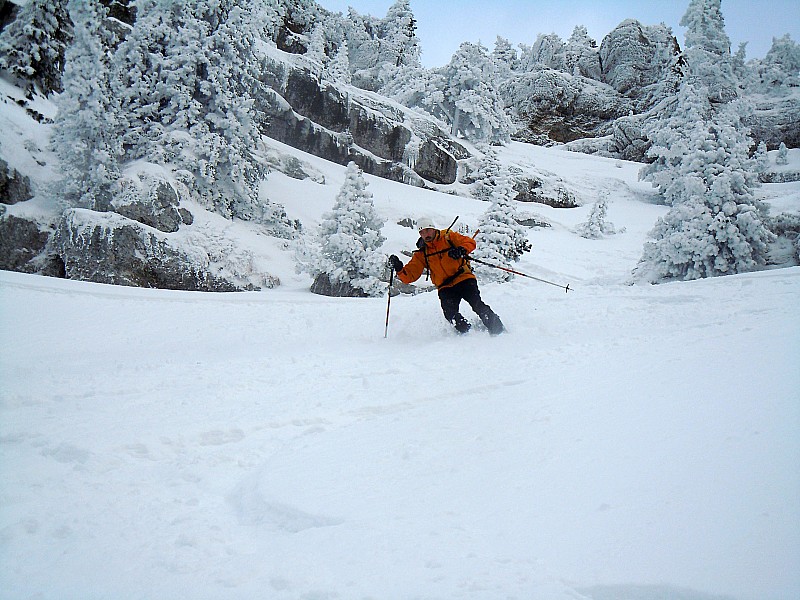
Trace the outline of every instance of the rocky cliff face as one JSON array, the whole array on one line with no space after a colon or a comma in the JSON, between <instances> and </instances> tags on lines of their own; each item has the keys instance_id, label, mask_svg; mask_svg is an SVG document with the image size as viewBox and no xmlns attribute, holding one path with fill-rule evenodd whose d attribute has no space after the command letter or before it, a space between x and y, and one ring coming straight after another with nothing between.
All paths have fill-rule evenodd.
<instances>
[{"instance_id":1,"label":"rocky cliff face","mask_svg":"<svg viewBox=\"0 0 800 600\"><path fill-rule=\"evenodd\" d=\"M309 153L342 164L355 161L366 173L423 187L426 180L436 184L455 183L459 160L470 157L467 150L429 119L377 95L353 87L321 80L310 70L289 60L282 61L269 57L264 59L261 82L263 86L257 97L260 111L268 116L263 129L266 135Z\"/></svg>"},{"instance_id":2,"label":"rocky cliff face","mask_svg":"<svg viewBox=\"0 0 800 600\"><path fill-rule=\"evenodd\" d=\"M669 84L670 78L677 83L677 74L671 72L671 64L680 51L679 43L665 26L644 26L636 20L630 19L622 22L603 39L598 52L601 65L601 81L612 87L619 93L637 102L635 108L637 112L642 112L663 98L663 93L670 91ZM662 90L660 95L657 90Z\"/></svg>"},{"instance_id":3,"label":"rocky cliff face","mask_svg":"<svg viewBox=\"0 0 800 600\"><path fill-rule=\"evenodd\" d=\"M793 95L781 98L769 97L756 97L753 103L754 109L752 115L745 120L745 124L750 127L752 136L755 140L764 141L769 149L777 149L782 141L787 147L792 148L800 147L800 97Z\"/></svg>"},{"instance_id":4,"label":"rocky cliff face","mask_svg":"<svg viewBox=\"0 0 800 600\"><path fill-rule=\"evenodd\" d=\"M680 50L677 41L664 26L645 27L636 20L626 20L604 38L597 52L598 69L581 71L592 77L574 75L544 67L514 79L505 91L505 99L526 126L513 136L518 140L541 144L556 142L571 142L582 139L599 139L593 143L575 144L576 148L632 160L642 160L641 131L636 131L637 120L628 117L645 112L674 90L679 77L670 67Z\"/></svg>"},{"instance_id":5,"label":"rocky cliff face","mask_svg":"<svg viewBox=\"0 0 800 600\"><path fill-rule=\"evenodd\" d=\"M551 69L543 68L523 75L512 80L506 90L508 99L512 100L517 115L526 125L526 129L518 132L515 136L517 140L543 144L554 142L568 142L581 138L603 136L612 122L632 111L632 103L609 86L580 76L574 76Z\"/></svg>"}]
</instances>

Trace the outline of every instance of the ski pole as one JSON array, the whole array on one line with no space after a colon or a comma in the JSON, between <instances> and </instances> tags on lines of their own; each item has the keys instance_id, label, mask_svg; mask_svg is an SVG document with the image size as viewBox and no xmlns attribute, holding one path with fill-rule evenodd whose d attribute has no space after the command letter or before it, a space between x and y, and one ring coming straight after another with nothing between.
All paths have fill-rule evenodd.
<instances>
[{"instance_id":1,"label":"ski pole","mask_svg":"<svg viewBox=\"0 0 800 600\"><path fill-rule=\"evenodd\" d=\"M387 305L386 317L385 328L385 333L384 338L388 338L388 329L390 309L391 297L391 290L393 283L394 272L394 268L390 268L390 279L387 296L388 296Z\"/></svg>"},{"instance_id":2,"label":"ski pole","mask_svg":"<svg viewBox=\"0 0 800 600\"><path fill-rule=\"evenodd\" d=\"M508 268L490 263L467 255L466 259L482 264L514 274L529 278L564 289L567 294L570 290L569 283L565 286L542 279Z\"/></svg>"}]
</instances>

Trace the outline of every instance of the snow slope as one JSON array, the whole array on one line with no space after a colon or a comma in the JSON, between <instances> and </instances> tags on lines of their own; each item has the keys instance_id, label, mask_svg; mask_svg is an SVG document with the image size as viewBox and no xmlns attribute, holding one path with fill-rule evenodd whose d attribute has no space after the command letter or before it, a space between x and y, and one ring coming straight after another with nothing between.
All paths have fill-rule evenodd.
<instances>
[{"instance_id":1,"label":"snow slope","mask_svg":"<svg viewBox=\"0 0 800 600\"><path fill-rule=\"evenodd\" d=\"M647 232L665 208L656 204L649 187L636 181L638 165L512 144L502 158L557 173L589 204L569 211L534 206L554 227L530 231L534 249L515 268L576 289L570 293L528 279L482 286L483 296L507 324L510 333L494 338L478 330L460 338L447 329L433 293L392 298L388 339L383 339L387 299L328 299L308 293L309 279L293 273L291 254L269 238L249 236L246 243L263 245L284 285L261 293L211 294L123 288L0 272L0 594L0 598L381 599L686 599L788 600L800 597L800 318L800 267L656 287L626 284ZM417 234L394 224L399 218L428 213L445 225L455 216L474 225L485 204L368 177L377 208L386 219L387 253L412 247ZM325 177L326 185L272 174L269 195L310 226L329 208L344 178L344 168L305 156ZM572 234L600 190L611 190L609 220L627 232L595 242ZM774 184L759 192L795 209L800 204L798 184Z\"/></svg>"}]
</instances>

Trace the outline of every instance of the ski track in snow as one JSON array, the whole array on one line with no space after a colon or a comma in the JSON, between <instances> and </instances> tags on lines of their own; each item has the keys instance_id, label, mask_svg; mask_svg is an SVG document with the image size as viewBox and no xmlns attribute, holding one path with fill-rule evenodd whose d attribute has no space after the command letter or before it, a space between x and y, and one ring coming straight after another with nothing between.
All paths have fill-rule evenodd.
<instances>
[{"instance_id":1,"label":"ski track in snow","mask_svg":"<svg viewBox=\"0 0 800 600\"><path fill-rule=\"evenodd\" d=\"M798 392L800 267L698 282L657 286L579 284L571 294L525 282L482 286L484 297L509 325L510 333L493 339L479 330L460 338L446 328L432 293L393 300L388 340L383 338L385 300L321 299L298 289L215 295L131 289L0 273L3 345L0 395L2 471L0 538L2 598L178 597L197 598L636 598L713 598L681 587L745 598L790 599L798 586Z\"/></svg>"}]
</instances>

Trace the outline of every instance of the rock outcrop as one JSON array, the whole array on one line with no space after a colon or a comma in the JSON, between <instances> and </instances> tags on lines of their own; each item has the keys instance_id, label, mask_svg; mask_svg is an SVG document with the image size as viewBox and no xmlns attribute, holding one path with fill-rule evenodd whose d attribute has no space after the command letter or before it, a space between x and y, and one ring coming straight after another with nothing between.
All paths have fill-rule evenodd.
<instances>
[{"instance_id":1,"label":"rock outcrop","mask_svg":"<svg viewBox=\"0 0 800 600\"><path fill-rule=\"evenodd\" d=\"M44 252L51 232L46 227L32 220L15 216L7 213L5 207L0 206L0 269L31 273L40 271L42 265L37 263L36 259Z\"/></svg>"},{"instance_id":2,"label":"rock outcrop","mask_svg":"<svg viewBox=\"0 0 800 600\"><path fill-rule=\"evenodd\" d=\"M752 136L756 143L764 141L769 149L777 149L782 141L790 148L800 148L800 96L792 95L784 97L757 97L754 102L754 109L752 115L745 119L745 124L750 127Z\"/></svg>"},{"instance_id":3,"label":"rock outcrop","mask_svg":"<svg viewBox=\"0 0 800 600\"><path fill-rule=\"evenodd\" d=\"M291 62L265 58L260 93L256 95L259 111L267 116L263 127L266 135L304 151L344 165L353 160L366 173L423 187L429 181L435 184L450 184L456 181L458 161L470 157L469 152L429 119L373 93L319 79L311 70Z\"/></svg>"},{"instance_id":4,"label":"rock outcrop","mask_svg":"<svg viewBox=\"0 0 800 600\"><path fill-rule=\"evenodd\" d=\"M12 205L30 199L33 195L29 177L23 175L9 166L5 160L0 159L0 203L8 205Z\"/></svg>"},{"instance_id":5,"label":"rock outcrop","mask_svg":"<svg viewBox=\"0 0 800 600\"><path fill-rule=\"evenodd\" d=\"M63 263L65 276L71 279L129 286L184 290L222 292L260 289L250 282L239 281L213 272L213 260L202 247L181 243L171 236L116 213L91 211L87 209L69 209L64 212L51 241L49 251ZM263 287L273 287L279 283L275 278L265 277Z\"/></svg>"},{"instance_id":6,"label":"rock outcrop","mask_svg":"<svg viewBox=\"0 0 800 600\"><path fill-rule=\"evenodd\" d=\"M635 19L624 20L602 40L599 50L599 56L602 67L602 81L623 95L636 101L636 112L643 112L661 99L664 91L668 90L670 80L677 81L677 73L672 73L671 64L680 51L679 43L666 26L644 26Z\"/></svg>"},{"instance_id":7,"label":"rock outcrop","mask_svg":"<svg viewBox=\"0 0 800 600\"><path fill-rule=\"evenodd\" d=\"M568 142L581 138L603 136L613 120L628 114L633 110L632 103L608 85L579 76L574 76L551 69L543 68L514 78L505 89L506 98L514 107L518 119L525 123L526 127L514 135L515 139L543 144L550 142Z\"/></svg>"}]
</instances>

